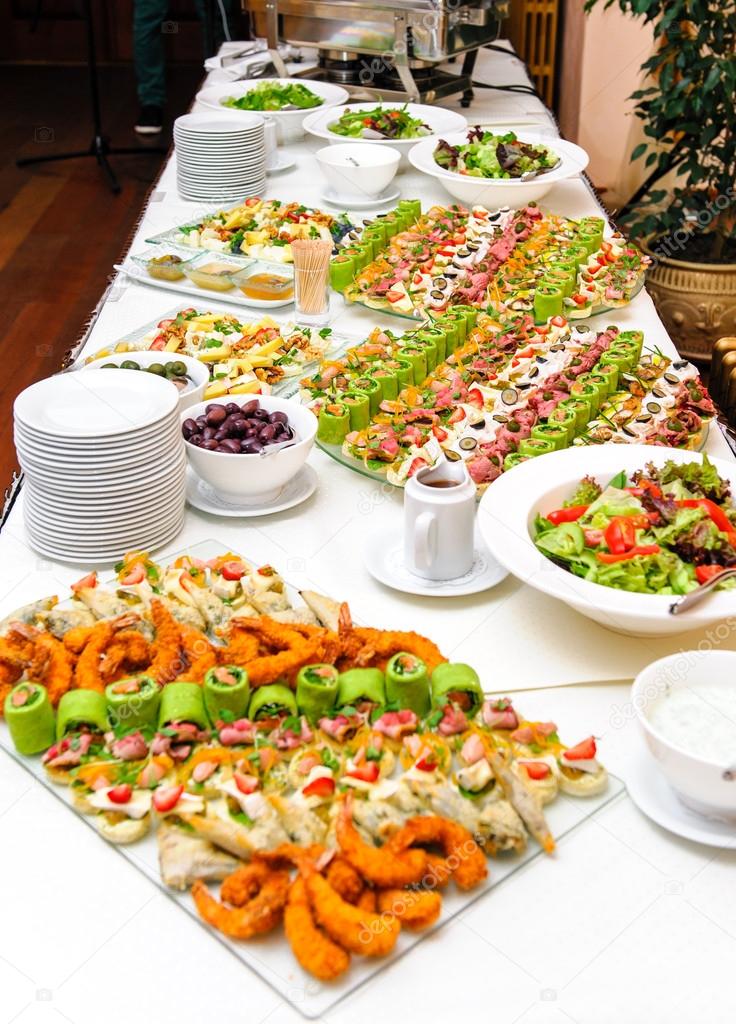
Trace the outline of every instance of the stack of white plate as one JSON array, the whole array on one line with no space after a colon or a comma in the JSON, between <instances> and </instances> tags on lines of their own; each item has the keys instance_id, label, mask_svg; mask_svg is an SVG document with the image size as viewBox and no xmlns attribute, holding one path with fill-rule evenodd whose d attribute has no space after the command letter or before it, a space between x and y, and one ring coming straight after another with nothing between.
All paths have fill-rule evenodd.
<instances>
[{"instance_id":1,"label":"stack of white plate","mask_svg":"<svg viewBox=\"0 0 736 1024\"><path fill-rule=\"evenodd\" d=\"M186 458L181 431L177 389L172 383L152 374L130 370L90 369L82 373L65 373L41 381L24 390L14 403L14 429L16 449L25 480L23 491L24 521L30 544L36 551L53 560L76 562L113 561L130 549L154 550L173 539L182 528L184 515Z\"/></svg>"},{"instance_id":2,"label":"stack of white plate","mask_svg":"<svg viewBox=\"0 0 736 1024\"><path fill-rule=\"evenodd\" d=\"M179 193L182 198L192 200L235 200L263 194L266 184L266 150L264 138L265 119L258 114L238 111L238 116L210 113L188 114L178 118L174 125L174 137L177 161L177 180Z\"/></svg>"}]
</instances>

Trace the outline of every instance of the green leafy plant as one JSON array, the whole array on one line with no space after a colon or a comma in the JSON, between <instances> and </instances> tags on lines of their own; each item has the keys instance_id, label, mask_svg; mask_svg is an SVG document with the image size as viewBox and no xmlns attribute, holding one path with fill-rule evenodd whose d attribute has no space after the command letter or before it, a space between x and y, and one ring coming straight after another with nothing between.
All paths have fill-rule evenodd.
<instances>
[{"instance_id":1,"label":"green leafy plant","mask_svg":"<svg viewBox=\"0 0 736 1024\"><path fill-rule=\"evenodd\" d=\"M638 144L631 155L632 160L644 159L648 177L632 201L626 216L632 235L644 235L665 243L665 253L674 258L716 262L736 262L736 5L730 0L585 0L587 13L601 1L605 9L617 4L621 11L641 18L654 27L655 51L640 67L646 76L643 86L632 94L636 116L643 122L646 141ZM662 179L671 171L675 171L674 187L665 188Z\"/></svg>"}]
</instances>

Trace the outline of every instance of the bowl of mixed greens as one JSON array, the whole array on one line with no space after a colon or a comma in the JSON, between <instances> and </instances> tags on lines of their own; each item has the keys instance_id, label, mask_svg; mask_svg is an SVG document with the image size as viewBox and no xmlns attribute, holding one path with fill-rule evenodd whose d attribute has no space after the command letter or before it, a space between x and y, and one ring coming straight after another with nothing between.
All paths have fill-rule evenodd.
<instances>
[{"instance_id":1,"label":"bowl of mixed greens","mask_svg":"<svg viewBox=\"0 0 736 1024\"><path fill-rule=\"evenodd\" d=\"M711 624L736 613L736 580L726 580L692 610L675 617L669 610L673 602L736 563L736 463L664 447L613 444L556 451L521 464L492 483L479 505L479 526L492 554L517 577L609 628L629 635L660 636L675 634Z\"/></svg>"},{"instance_id":2,"label":"bowl of mixed greens","mask_svg":"<svg viewBox=\"0 0 736 1024\"><path fill-rule=\"evenodd\" d=\"M554 183L581 173L588 164L588 156L584 150L555 136L549 131L484 127L475 126L465 131L442 135L438 138L420 141L410 152L409 158L414 167L438 179L451 195L463 202L483 205L490 209L505 205L517 208L540 199L550 190Z\"/></svg>"},{"instance_id":3,"label":"bowl of mixed greens","mask_svg":"<svg viewBox=\"0 0 736 1024\"><path fill-rule=\"evenodd\" d=\"M241 111L260 114L273 119L277 127L278 142L289 143L302 138L304 133L303 124L306 116L315 111L322 111L343 103L348 97L347 91L340 86L307 79L264 79L231 83L206 88L197 95L197 100L204 105L222 112L233 112L234 117Z\"/></svg>"},{"instance_id":4,"label":"bowl of mixed greens","mask_svg":"<svg viewBox=\"0 0 736 1024\"><path fill-rule=\"evenodd\" d=\"M349 104L328 110L321 110L311 113L304 121L305 131L333 145L350 142L367 143L394 148L401 153L401 167L408 167L408 152L418 141L435 139L441 133L452 133L460 131L467 127L467 120L461 115L443 108L423 104L392 102L377 103L373 101Z\"/></svg>"}]
</instances>

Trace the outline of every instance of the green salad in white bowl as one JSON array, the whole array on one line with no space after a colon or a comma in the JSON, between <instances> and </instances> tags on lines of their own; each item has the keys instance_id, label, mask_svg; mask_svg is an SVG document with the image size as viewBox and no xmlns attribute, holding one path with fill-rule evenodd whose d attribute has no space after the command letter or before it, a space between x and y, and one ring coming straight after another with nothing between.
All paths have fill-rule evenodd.
<instances>
[{"instance_id":1,"label":"green salad in white bowl","mask_svg":"<svg viewBox=\"0 0 736 1024\"><path fill-rule=\"evenodd\" d=\"M434 151L434 159L438 166L445 170L474 177L493 179L519 178L531 174L541 174L557 166L561 160L550 148L537 142L533 143L522 141L512 130L501 135L477 127L469 129L465 144L453 144L443 139L439 140Z\"/></svg>"}]
</instances>

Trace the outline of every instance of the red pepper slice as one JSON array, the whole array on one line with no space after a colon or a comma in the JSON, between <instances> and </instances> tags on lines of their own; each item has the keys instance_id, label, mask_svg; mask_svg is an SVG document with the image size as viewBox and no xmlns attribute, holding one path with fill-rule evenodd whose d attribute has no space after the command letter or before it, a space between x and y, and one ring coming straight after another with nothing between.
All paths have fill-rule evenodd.
<instances>
[{"instance_id":1,"label":"red pepper slice","mask_svg":"<svg viewBox=\"0 0 736 1024\"><path fill-rule=\"evenodd\" d=\"M587 511L590 505L578 505L552 511L545 516L554 525L578 521Z\"/></svg>"},{"instance_id":2,"label":"red pepper slice","mask_svg":"<svg viewBox=\"0 0 736 1024\"><path fill-rule=\"evenodd\" d=\"M612 518L604 532L604 538L607 546L612 554L621 554L636 546L636 527L631 517L618 516Z\"/></svg>"},{"instance_id":3,"label":"red pepper slice","mask_svg":"<svg viewBox=\"0 0 736 1024\"><path fill-rule=\"evenodd\" d=\"M697 565L695 571L698 582L702 584L707 582L724 571L725 567L717 564L713 564L711 565Z\"/></svg>"},{"instance_id":4,"label":"red pepper slice","mask_svg":"<svg viewBox=\"0 0 736 1024\"><path fill-rule=\"evenodd\" d=\"M688 499L675 502L679 507L692 508L702 507L707 511L711 519L720 531L729 534L734 533L734 526L728 518L725 513L716 503L709 499Z\"/></svg>"},{"instance_id":5,"label":"red pepper slice","mask_svg":"<svg viewBox=\"0 0 736 1024\"><path fill-rule=\"evenodd\" d=\"M604 564L613 564L622 561L628 560L639 555L644 556L656 554L660 552L660 546L656 544L637 546L627 551L617 554L605 552L596 552L597 559Z\"/></svg>"}]
</instances>

